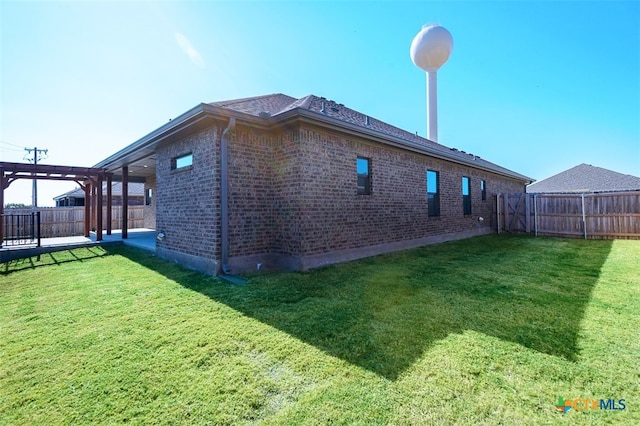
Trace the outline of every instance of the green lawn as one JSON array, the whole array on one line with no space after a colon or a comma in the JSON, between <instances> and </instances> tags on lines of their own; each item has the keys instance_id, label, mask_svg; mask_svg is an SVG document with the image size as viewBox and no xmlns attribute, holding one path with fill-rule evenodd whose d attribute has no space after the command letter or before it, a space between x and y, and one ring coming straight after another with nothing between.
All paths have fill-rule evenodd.
<instances>
[{"instance_id":1,"label":"green lawn","mask_svg":"<svg viewBox=\"0 0 640 426\"><path fill-rule=\"evenodd\" d=\"M347 263L309 272L254 275L245 286L237 286L181 268L135 249L119 246L76 249L0 264L0 424L188 423L199 424L627 424L640 425L640 241L590 241L491 235ZM554 406L560 398L625 399L626 410L557 411Z\"/></svg>"}]
</instances>

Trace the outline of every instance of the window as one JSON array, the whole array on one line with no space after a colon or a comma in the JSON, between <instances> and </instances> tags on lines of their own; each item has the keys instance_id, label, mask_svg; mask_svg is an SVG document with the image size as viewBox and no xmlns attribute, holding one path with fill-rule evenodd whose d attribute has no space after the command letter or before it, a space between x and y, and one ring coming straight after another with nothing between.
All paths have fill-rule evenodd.
<instances>
[{"instance_id":1,"label":"window","mask_svg":"<svg viewBox=\"0 0 640 426\"><path fill-rule=\"evenodd\" d=\"M184 155L172 158L171 168L172 170L176 170L186 168L192 166L193 160L193 155L190 153Z\"/></svg>"},{"instance_id":2,"label":"window","mask_svg":"<svg viewBox=\"0 0 640 426\"><path fill-rule=\"evenodd\" d=\"M152 204L152 188L147 188L145 192L145 205L149 206L150 205Z\"/></svg>"},{"instance_id":3,"label":"window","mask_svg":"<svg viewBox=\"0 0 640 426\"><path fill-rule=\"evenodd\" d=\"M371 195L371 177L370 160L366 158L357 157L357 195Z\"/></svg>"},{"instance_id":4,"label":"window","mask_svg":"<svg viewBox=\"0 0 640 426\"><path fill-rule=\"evenodd\" d=\"M426 176L427 184L428 216L432 217L436 217L440 216L439 188L439 172L435 171L428 170Z\"/></svg>"},{"instance_id":5,"label":"window","mask_svg":"<svg viewBox=\"0 0 640 426\"><path fill-rule=\"evenodd\" d=\"M481 196L481 200L484 201L486 200L486 184L485 180L481 180L480 182Z\"/></svg>"},{"instance_id":6,"label":"window","mask_svg":"<svg viewBox=\"0 0 640 426\"><path fill-rule=\"evenodd\" d=\"M470 183L470 178L463 175L462 180L462 189L463 205L463 209L464 215L470 215L472 211L471 206Z\"/></svg>"}]
</instances>

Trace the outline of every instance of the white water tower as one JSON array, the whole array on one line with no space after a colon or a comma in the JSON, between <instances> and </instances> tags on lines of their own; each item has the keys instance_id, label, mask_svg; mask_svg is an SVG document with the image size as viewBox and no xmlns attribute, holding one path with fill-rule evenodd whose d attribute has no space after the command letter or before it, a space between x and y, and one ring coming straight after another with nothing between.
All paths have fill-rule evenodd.
<instances>
[{"instance_id":1,"label":"white water tower","mask_svg":"<svg viewBox=\"0 0 640 426\"><path fill-rule=\"evenodd\" d=\"M448 59L453 48L453 40L451 35L448 30L441 26L432 24L423 27L421 31L416 35L412 42L410 50L410 55L412 60L415 65L425 71L427 76L427 139L437 142L438 137L437 124L437 71Z\"/></svg>"}]
</instances>

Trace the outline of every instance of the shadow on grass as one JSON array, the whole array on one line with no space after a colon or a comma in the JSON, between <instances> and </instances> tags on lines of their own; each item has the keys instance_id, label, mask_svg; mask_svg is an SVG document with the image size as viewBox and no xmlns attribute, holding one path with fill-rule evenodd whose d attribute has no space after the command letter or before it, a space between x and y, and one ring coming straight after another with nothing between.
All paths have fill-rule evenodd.
<instances>
[{"instance_id":1,"label":"shadow on grass","mask_svg":"<svg viewBox=\"0 0 640 426\"><path fill-rule=\"evenodd\" d=\"M64 249L42 253L34 256L16 259L0 263L0 275L6 275L27 269L33 269L46 266L59 265L71 262L81 262L86 260L104 256L109 253L102 248L94 246L84 248Z\"/></svg>"},{"instance_id":2,"label":"shadow on grass","mask_svg":"<svg viewBox=\"0 0 640 426\"><path fill-rule=\"evenodd\" d=\"M504 236L493 235L426 247L402 253L380 256L303 273L284 273L253 276L246 286L236 287L150 256L134 254L132 260L163 274L187 288L194 290L328 353L393 380L414 363L431 345L451 334L470 329L550 355L575 360L578 353L577 342L580 325L593 288L611 248L611 241L590 241Z\"/></svg>"}]
</instances>

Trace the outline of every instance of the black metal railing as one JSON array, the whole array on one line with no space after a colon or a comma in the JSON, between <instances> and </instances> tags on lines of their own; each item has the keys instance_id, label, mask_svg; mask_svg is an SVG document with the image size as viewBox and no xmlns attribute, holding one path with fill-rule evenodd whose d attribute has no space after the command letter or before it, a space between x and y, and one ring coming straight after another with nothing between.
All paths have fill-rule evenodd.
<instances>
[{"instance_id":1,"label":"black metal railing","mask_svg":"<svg viewBox=\"0 0 640 426\"><path fill-rule=\"evenodd\" d=\"M0 229L0 246L30 245L35 243L39 248L41 245L41 229L40 212L33 212L29 214L4 214L0 215L0 225L3 229Z\"/></svg>"}]
</instances>

